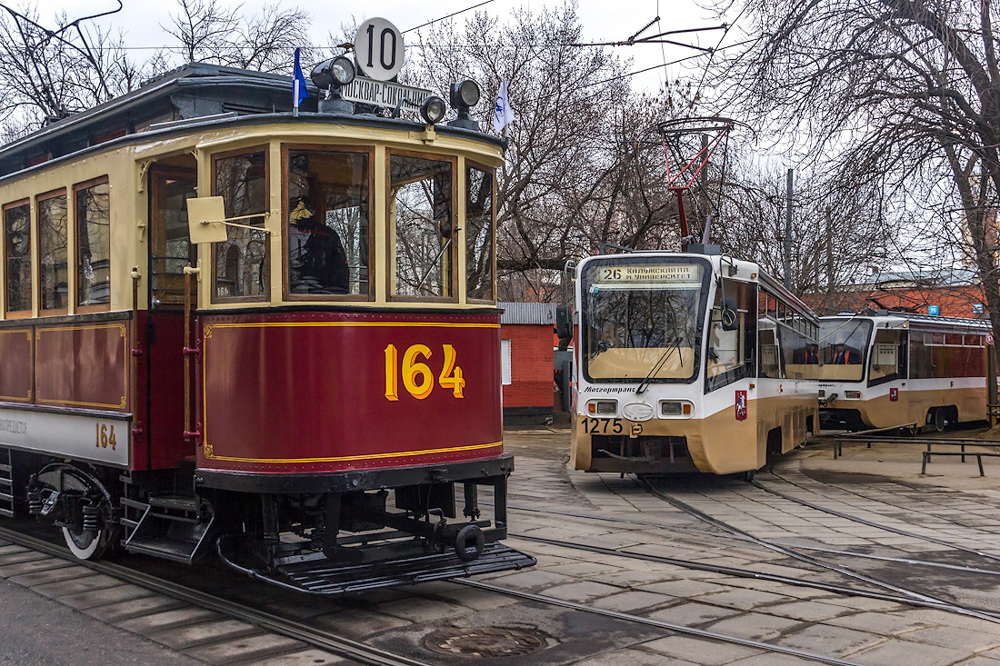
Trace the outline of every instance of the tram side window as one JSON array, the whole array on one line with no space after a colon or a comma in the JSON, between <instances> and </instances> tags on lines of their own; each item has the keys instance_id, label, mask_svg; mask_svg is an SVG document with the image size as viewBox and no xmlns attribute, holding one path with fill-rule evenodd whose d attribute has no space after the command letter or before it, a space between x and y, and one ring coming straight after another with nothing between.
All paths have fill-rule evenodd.
<instances>
[{"instance_id":1,"label":"tram side window","mask_svg":"<svg viewBox=\"0 0 1000 666\"><path fill-rule=\"evenodd\" d=\"M466 245L466 269L467 299L493 301L494 267L494 172L468 166L466 170L466 184L467 188L465 229Z\"/></svg>"},{"instance_id":2,"label":"tram side window","mask_svg":"<svg viewBox=\"0 0 1000 666\"><path fill-rule=\"evenodd\" d=\"M67 196L64 191L38 199L39 256L40 260L40 310L62 310L68 307L68 237Z\"/></svg>"},{"instance_id":3,"label":"tram side window","mask_svg":"<svg viewBox=\"0 0 1000 666\"><path fill-rule=\"evenodd\" d=\"M392 227L388 236L393 245L390 255L394 257L390 279L390 293L400 296L419 297L453 297L454 258L456 254L453 245L452 162L391 154L390 159L391 188L389 220Z\"/></svg>"},{"instance_id":4,"label":"tram side window","mask_svg":"<svg viewBox=\"0 0 1000 666\"><path fill-rule=\"evenodd\" d=\"M907 371L907 333L897 330L877 330L871 353L868 385L873 386L898 379L905 379Z\"/></svg>"},{"instance_id":5,"label":"tram side window","mask_svg":"<svg viewBox=\"0 0 1000 666\"><path fill-rule=\"evenodd\" d=\"M104 304L110 303L110 208L109 187L106 181L87 186L78 186L75 192L77 239L77 304L81 306Z\"/></svg>"},{"instance_id":6,"label":"tram side window","mask_svg":"<svg viewBox=\"0 0 1000 666\"><path fill-rule=\"evenodd\" d=\"M978 336L963 336L968 339L968 345L961 334L952 334L946 338L943 334L921 333L911 333L910 349L910 377L915 379L923 378L983 377L986 373L985 348L978 344Z\"/></svg>"},{"instance_id":7,"label":"tram side window","mask_svg":"<svg viewBox=\"0 0 1000 666\"><path fill-rule=\"evenodd\" d=\"M789 308L786 312L787 319L778 325L778 335L780 339L783 360L784 376L791 379L816 379L818 375L818 352L815 338L811 338L803 332L809 327L807 322L798 316L792 314Z\"/></svg>"},{"instance_id":8,"label":"tram side window","mask_svg":"<svg viewBox=\"0 0 1000 666\"><path fill-rule=\"evenodd\" d=\"M31 301L32 291L30 203L25 203L4 208L5 279L6 283L6 308L8 312L17 312L30 311L32 306Z\"/></svg>"},{"instance_id":9,"label":"tram side window","mask_svg":"<svg viewBox=\"0 0 1000 666\"><path fill-rule=\"evenodd\" d=\"M720 388L743 378L754 376L752 352L756 345L756 325L747 325L751 321L756 324L755 314L757 310L755 285L724 279L716 292L715 302L711 311L706 368L706 392ZM735 322L728 319L735 313Z\"/></svg>"},{"instance_id":10,"label":"tram side window","mask_svg":"<svg viewBox=\"0 0 1000 666\"><path fill-rule=\"evenodd\" d=\"M214 244L214 300L264 300L268 294L268 269L267 234L261 231L237 227L227 227L227 241ZM266 153L262 151L232 156L215 157L213 195L224 197L226 218L246 216L260 213L261 217L239 220L240 224L263 227L268 198Z\"/></svg>"},{"instance_id":11,"label":"tram side window","mask_svg":"<svg viewBox=\"0 0 1000 666\"><path fill-rule=\"evenodd\" d=\"M780 378L779 349L776 338L774 322L767 319L759 319L759 343L760 347L759 366L759 376L763 378Z\"/></svg>"}]
</instances>

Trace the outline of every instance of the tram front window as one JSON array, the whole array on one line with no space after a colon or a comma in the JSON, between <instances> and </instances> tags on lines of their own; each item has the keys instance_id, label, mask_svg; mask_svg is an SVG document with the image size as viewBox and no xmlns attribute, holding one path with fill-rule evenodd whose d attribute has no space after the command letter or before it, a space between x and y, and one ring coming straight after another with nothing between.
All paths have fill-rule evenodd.
<instances>
[{"instance_id":1,"label":"tram front window","mask_svg":"<svg viewBox=\"0 0 1000 666\"><path fill-rule=\"evenodd\" d=\"M290 294L368 295L369 278L369 156L367 152L290 150L288 156L287 205L288 287Z\"/></svg>"},{"instance_id":2,"label":"tram front window","mask_svg":"<svg viewBox=\"0 0 1000 666\"><path fill-rule=\"evenodd\" d=\"M583 285L582 322L584 326L584 372L590 381L611 380L637 382L648 378L652 381L692 381L697 373L696 350L699 346L704 307L705 272L700 264L595 263L585 271Z\"/></svg>"},{"instance_id":3,"label":"tram front window","mask_svg":"<svg viewBox=\"0 0 1000 666\"><path fill-rule=\"evenodd\" d=\"M861 381L864 376L864 356L869 344L873 324L868 320L854 318L852 319L825 319L821 321L819 349L819 379L829 381Z\"/></svg>"},{"instance_id":4,"label":"tram front window","mask_svg":"<svg viewBox=\"0 0 1000 666\"><path fill-rule=\"evenodd\" d=\"M453 166L451 161L437 160L390 154L391 189L390 206L390 237L393 247L394 261L391 274L392 294L407 297L454 297L453 275L456 253L453 241L453 217L452 192Z\"/></svg>"}]
</instances>

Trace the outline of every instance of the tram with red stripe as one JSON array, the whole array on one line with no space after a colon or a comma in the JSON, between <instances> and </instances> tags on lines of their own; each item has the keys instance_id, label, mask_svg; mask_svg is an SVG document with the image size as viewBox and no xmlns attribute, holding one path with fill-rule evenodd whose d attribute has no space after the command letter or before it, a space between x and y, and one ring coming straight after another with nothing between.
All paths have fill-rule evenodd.
<instances>
[{"instance_id":1,"label":"tram with red stripe","mask_svg":"<svg viewBox=\"0 0 1000 666\"><path fill-rule=\"evenodd\" d=\"M316 66L310 97L293 110L290 78L192 63L121 97L0 147L3 264L0 275L0 512L7 516L30 515L55 523L78 558L95 558L112 548L189 563L214 555L238 570L298 590L328 594L531 566L535 560L502 544L507 532L506 485L514 460L503 450L499 322L495 276L495 183L505 144L469 117L479 92L471 80L451 86L457 118L444 123L447 106L439 96L387 82L369 85L400 96L398 105L348 100L355 63L343 57Z\"/></svg>"}]
</instances>

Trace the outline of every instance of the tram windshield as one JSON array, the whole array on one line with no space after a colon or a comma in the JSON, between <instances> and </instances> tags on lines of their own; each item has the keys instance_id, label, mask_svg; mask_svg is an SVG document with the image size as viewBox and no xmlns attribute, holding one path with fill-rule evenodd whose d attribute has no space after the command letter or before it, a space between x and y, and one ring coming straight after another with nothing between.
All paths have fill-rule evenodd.
<instances>
[{"instance_id":1,"label":"tram windshield","mask_svg":"<svg viewBox=\"0 0 1000 666\"><path fill-rule=\"evenodd\" d=\"M692 381L698 370L696 355L701 337L708 275L700 263L651 262L647 259L638 261L594 262L589 265L583 277L583 301L581 305L584 350L583 367L586 377L593 381Z\"/></svg>"},{"instance_id":2,"label":"tram windshield","mask_svg":"<svg viewBox=\"0 0 1000 666\"><path fill-rule=\"evenodd\" d=\"M872 321L866 319L856 318L821 319L819 350L820 361L819 379L829 381L861 381L864 376L864 360L866 351L869 345L872 328Z\"/></svg>"}]
</instances>

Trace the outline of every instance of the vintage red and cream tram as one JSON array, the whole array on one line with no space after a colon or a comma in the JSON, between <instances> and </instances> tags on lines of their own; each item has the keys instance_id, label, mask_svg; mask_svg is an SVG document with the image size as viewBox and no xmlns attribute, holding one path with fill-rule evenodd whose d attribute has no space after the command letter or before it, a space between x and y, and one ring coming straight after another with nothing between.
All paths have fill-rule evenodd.
<instances>
[{"instance_id":1,"label":"vintage red and cream tram","mask_svg":"<svg viewBox=\"0 0 1000 666\"><path fill-rule=\"evenodd\" d=\"M317 105L315 92L293 113L289 78L192 63L88 112L65 118L0 149L3 255L0 295L0 508L4 515L27 514L54 521L78 558L98 558L109 546L188 563L214 552L236 569L302 590L331 593L530 566L535 560L506 546L506 481L514 466L502 443L499 319L495 296L495 182L504 142L479 130L466 108L478 94L469 81L457 87L459 118L446 125L444 100L431 98L417 121L331 94ZM221 211L194 221L195 211Z\"/></svg>"}]
</instances>

